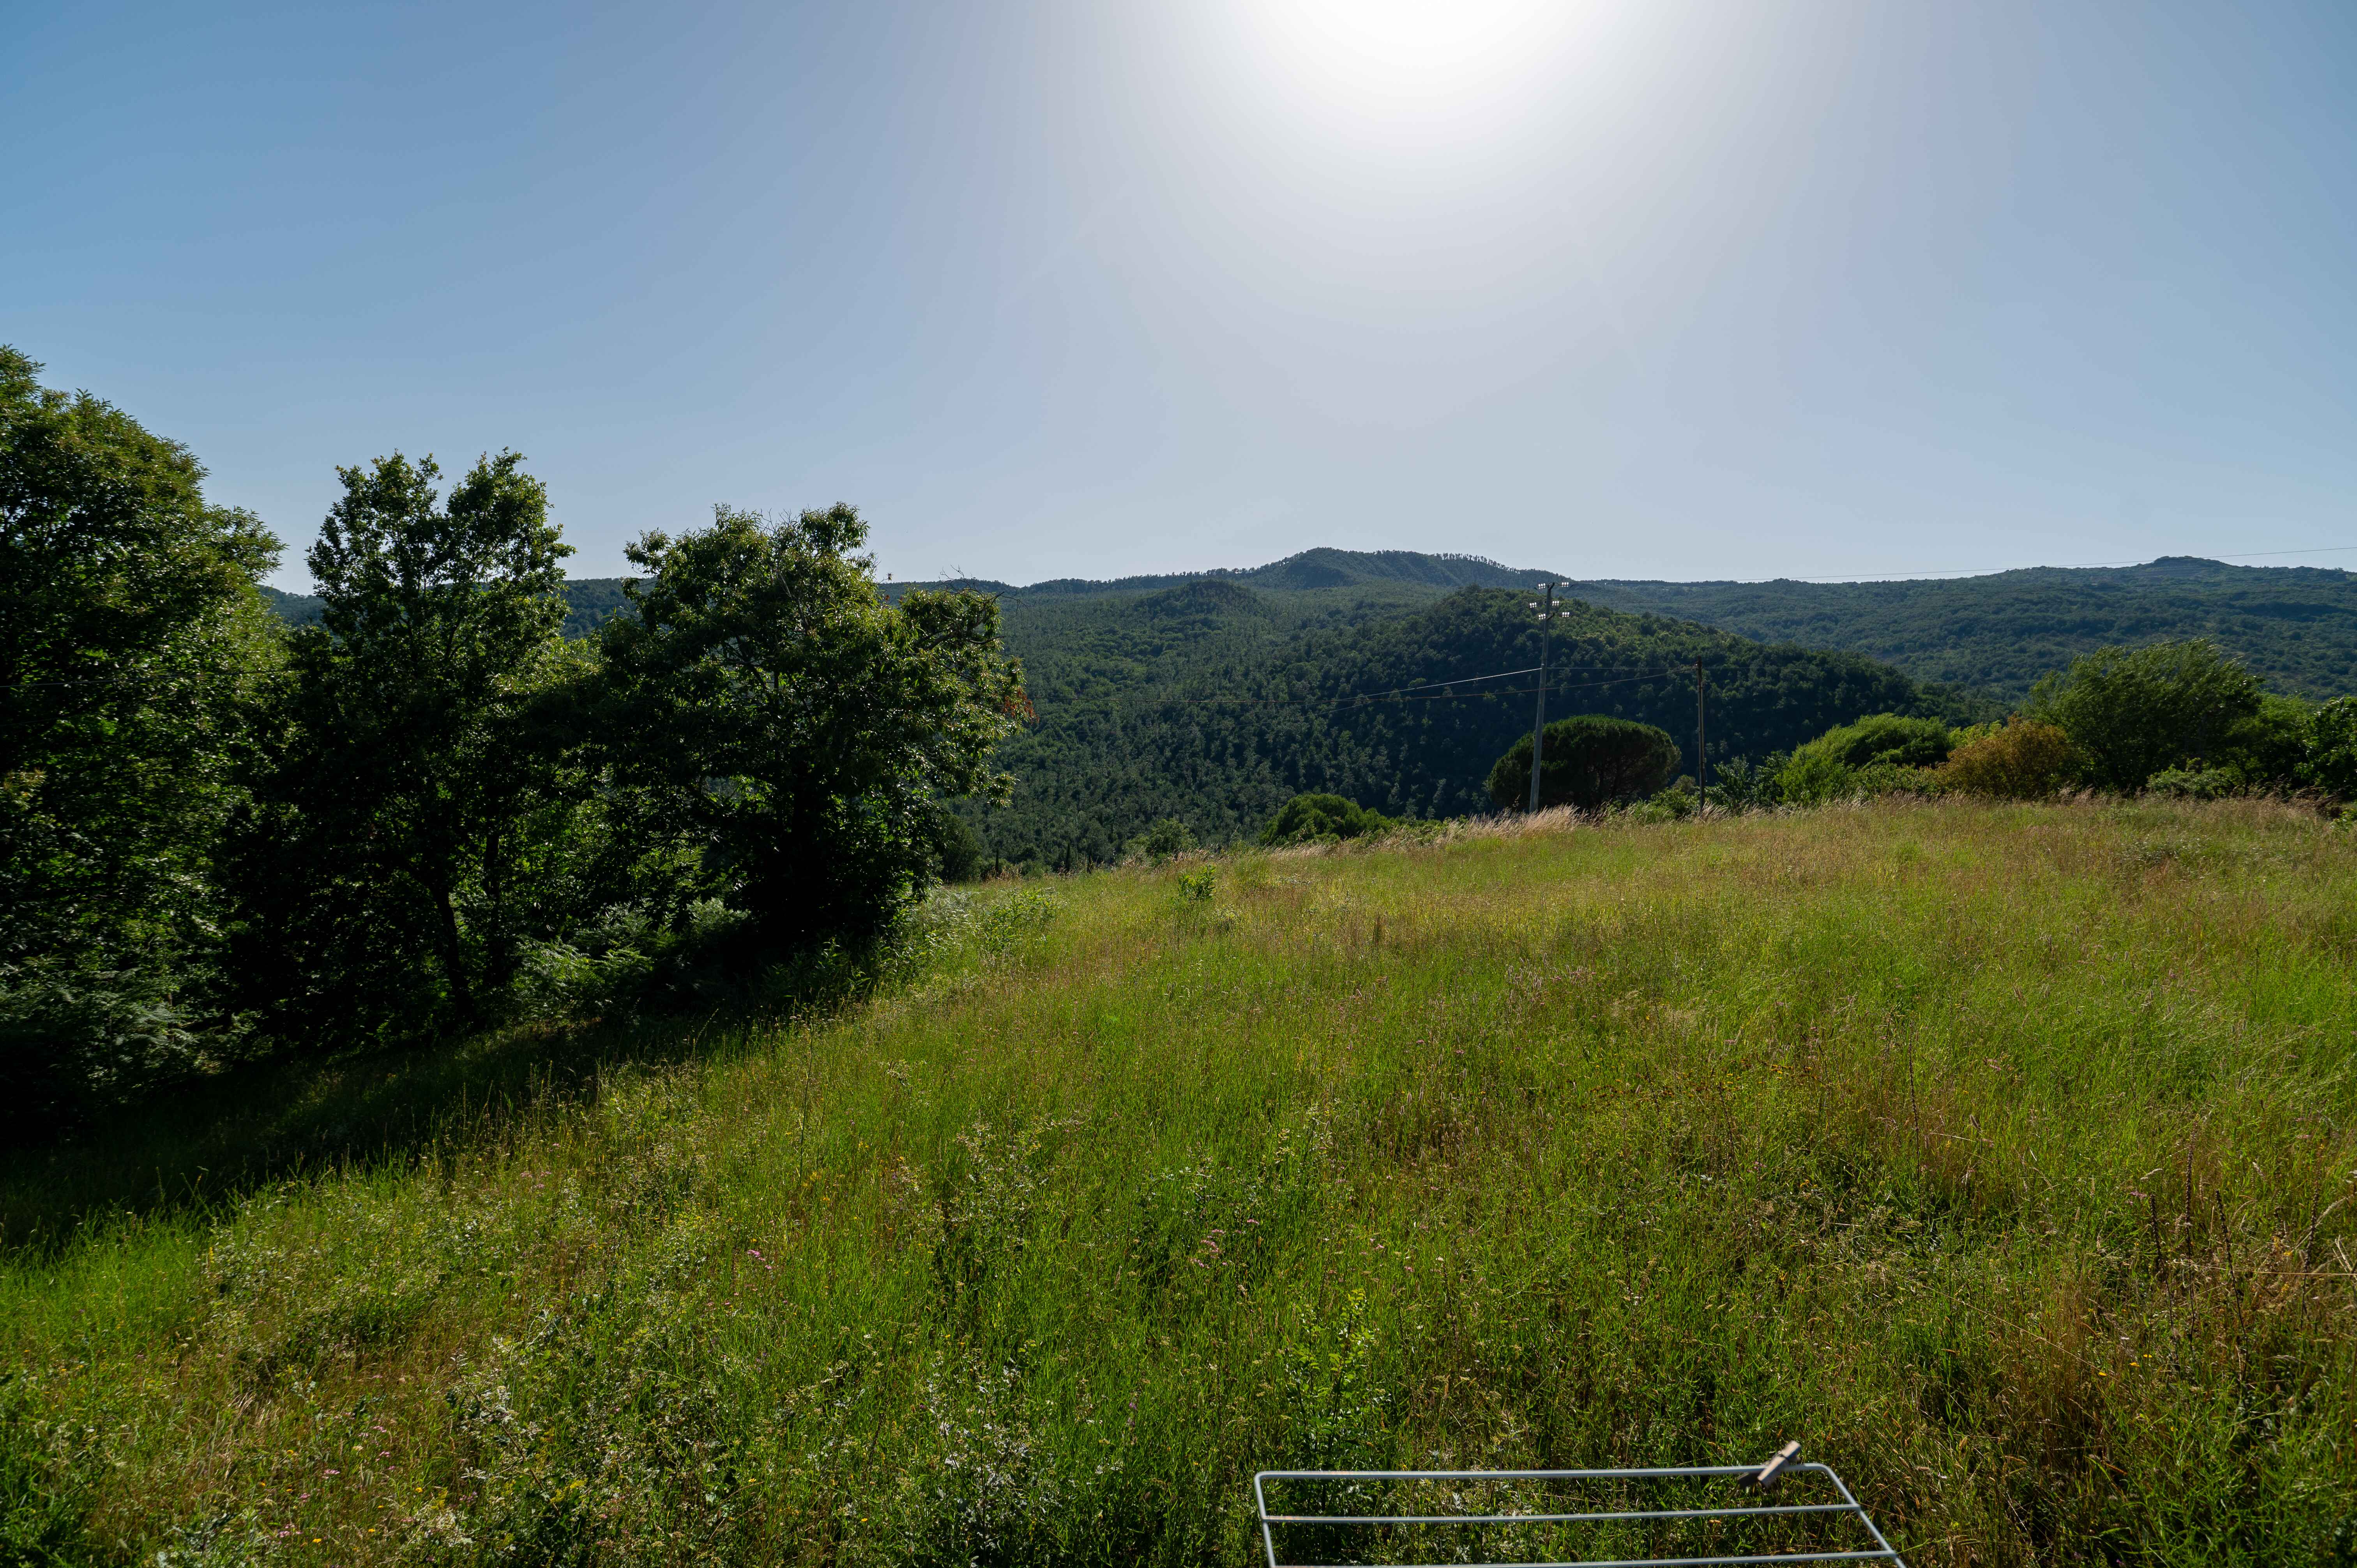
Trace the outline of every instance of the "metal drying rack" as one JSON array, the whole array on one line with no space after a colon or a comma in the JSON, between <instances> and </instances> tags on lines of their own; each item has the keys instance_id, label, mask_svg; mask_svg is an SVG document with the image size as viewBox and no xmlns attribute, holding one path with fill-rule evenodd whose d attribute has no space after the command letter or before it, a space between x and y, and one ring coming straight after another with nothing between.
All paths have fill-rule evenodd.
<instances>
[{"instance_id":1,"label":"metal drying rack","mask_svg":"<svg viewBox=\"0 0 2357 1568\"><path fill-rule=\"evenodd\" d=\"M1885 1562L1905 1568L1901 1559L1837 1474L1825 1465L1798 1463L1799 1443L1789 1443L1762 1466L1579 1470L1433 1471L1265 1471L1254 1475L1254 1487L1269 1568L1334 1568L1285 1559L1279 1554L1278 1532L1305 1527L1653 1526L1721 1520L1738 1523L1772 1519L1823 1522L1835 1529L1853 1519L1872 1544L1851 1549L1802 1546L1792 1550L1697 1555L1587 1557L1491 1564L1490 1568L1719 1568L1723 1565L1844 1562ZM1644 1483L1732 1481L1762 1495L1788 1477L1823 1477L1839 1501L1571 1512L1344 1514L1271 1512L1267 1495L1272 1483L1324 1483L1354 1486L1412 1483ZM1404 1568L1445 1568L1440 1564L1413 1564ZM1446 1568L1477 1560L1459 1557Z\"/></svg>"}]
</instances>

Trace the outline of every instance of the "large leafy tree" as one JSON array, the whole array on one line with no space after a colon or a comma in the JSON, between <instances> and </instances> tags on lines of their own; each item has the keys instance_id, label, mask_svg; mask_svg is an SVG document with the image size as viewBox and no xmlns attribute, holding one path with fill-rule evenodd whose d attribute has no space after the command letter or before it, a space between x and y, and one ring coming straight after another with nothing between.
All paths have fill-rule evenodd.
<instances>
[{"instance_id":1,"label":"large leafy tree","mask_svg":"<svg viewBox=\"0 0 2357 1568\"><path fill-rule=\"evenodd\" d=\"M1609 715L1585 714L1547 725L1540 795L1542 807L1570 805L1590 811L1609 802L1649 795L1661 789L1680 763L1683 753L1669 735L1656 726ZM1502 809L1517 810L1529 800L1533 740L1526 733L1493 765L1488 782L1492 800Z\"/></svg>"},{"instance_id":2,"label":"large leafy tree","mask_svg":"<svg viewBox=\"0 0 2357 1568\"><path fill-rule=\"evenodd\" d=\"M344 487L307 558L323 607L317 623L292 633L281 743L264 807L244 839L249 977L274 1006L314 1027L365 1029L483 1017L514 971L518 940L533 918L549 818L563 815L573 782L560 733L544 721L547 693L574 671L561 637L565 544L548 515L545 490L511 451L480 460L443 500L436 463L396 455L339 471Z\"/></svg>"},{"instance_id":3,"label":"large leafy tree","mask_svg":"<svg viewBox=\"0 0 2357 1568\"><path fill-rule=\"evenodd\" d=\"M996 602L980 594L912 592L889 605L877 593L871 559L856 553L867 530L852 507L841 505L780 521L721 507L710 527L678 537L651 532L628 551L647 579L630 589L630 609L601 628L607 703L599 725L606 761L656 835L693 847L728 899L751 916L750 933L770 950L873 936L924 882L938 854L937 799L1004 792L1006 784L987 768L992 750L1028 710L1017 666L1000 650Z\"/></svg>"},{"instance_id":4,"label":"large leafy tree","mask_svg":"<svg viewBox=\"0 0 2357 1568\"><path fill-rule=\"evenodd\" d=\"M2260 682L2250 671L2208 639L2158 642L2141 649L2105 648L2077 659L2066 673L2048 676L2033 690L2028 716L2061 727L2087 757L2093 783L2112 789L2138 790L2158 771L2185 763L2216 762L2227 755L2263 707Z\"/></svg>"},{"instance_id":5,"label":"large leafy tree","mask_svg":"<svg viewBox=\"0 0 2357 1568\"><path fill-rule=\"evenodd\" d=\"M185 1059L203 1025L202 983L212 963L221 908L210 873L217 834L235 795L229 780L240 748L237 694L274 660L276 633L254 585L279 546L252 514L207 501L195 457L98 397L41 387L38 364L0 347L0 1118L48 1116L62 1100L136 1082Z\"/></svg>"},{"instance_id":6,"label":"large leafy tree","mask_svg":"<svg viewBox=\"0 0 2357 1568\"><path fill-rule=\"evenodd\" d=\"M2319 706L2310 717L2304 781L2344 800L2357 799L2357 697L2341 697Z\"/></svg>"}]
</instances>

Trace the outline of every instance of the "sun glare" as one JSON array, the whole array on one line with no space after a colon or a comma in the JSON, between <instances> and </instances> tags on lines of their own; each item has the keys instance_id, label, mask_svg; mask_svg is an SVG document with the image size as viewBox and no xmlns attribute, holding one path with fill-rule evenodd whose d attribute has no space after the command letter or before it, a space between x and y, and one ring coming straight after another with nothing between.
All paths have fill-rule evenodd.
<instances>
[{"instance_id":1,"label":"sun glare","mask_svg":"<svg viewBox=\"0 0 2357 1568\"><path fill-rule=\"evenodd\" d=\"M1572 5L1564 0L1272 0L1261 16L1267 36L1307 82L1340 93L1406 107L1476 98L1522 74L1523 68L1561 37Z\"/></svg>"}]
</instances>

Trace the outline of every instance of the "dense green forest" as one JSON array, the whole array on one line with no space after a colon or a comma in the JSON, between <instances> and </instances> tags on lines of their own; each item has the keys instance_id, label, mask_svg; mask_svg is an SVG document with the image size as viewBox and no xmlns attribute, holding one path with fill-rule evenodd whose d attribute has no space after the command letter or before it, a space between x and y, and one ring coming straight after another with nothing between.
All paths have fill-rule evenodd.
<instances>
[{"instance_id":1,"label":"dense green forest","mask_svg":"<svg viewBox=\"0 0 2357 1568\"><path fill-rule=\"evenodd\" d=\"M1330 791L1386 813L1428 816L1486 810L1485 770L1529 724L1534 682L1375 700L1395 687L1535 665L1537 637L1520 594L1556 575L1459 555L1318 549L1251 570L1015 585L984 579L882 585L888 599L918 588L956 587L997 597L1008 650L1022 660L1041 722L1007 746L1001 758L1018 781L1011 808L966 811L989 854L1055 866L1104 859L1156 821L1176 817L1208 842L1251 834L1295 791ZM2042 569L1963 579L1879 584L1575 582L1572 661L1657 669L1722 654L1733 662L1709 739L1713 766L1792 748L1828 726L1883 709L1980 719L2023 701L2034 681L2097 649L2207 637L2279 692L2325 698L2357 686L2357 583L2345 571L2247 567L2172 557L2130 569ZM1602 713L1657 724L1692 746L1695 700L1690 671L1591 688L1585 673L1560 676L1553 711ZM565 635L587 638L626 607L622 578L569 582ZM279 613L298 622L317 614L315 601L277 595Z\"/></svg>"},{"instance_id":2,"label":"dense green forest","mask_svg":"<svg viewBox=\"0 0 2357 1568\"><path fill-rule=\"evenodd\" d=\"M2040 568L1961 578L1847 584L1568 580L1567 595L1606 607L1673 616L1760 639L1856 652L1889 663L1919 681L1974 688L2008 703L2025 696L2037 679L2098 648L2209 638L2281 692L2322 699L2357 687L2357 575L2318 567L2246 567L2187 557L2168 557L2123 568ZM1479 558L1320 549L1253 570L1205 575L1265 591L1348 587L1402 605L1421 605L1461 586L1529 587L1566 574L1505 567ZM1019 587L983 581L957 584L1023 601L1135 592L1198 579L1163 576L1098 583L1061 580Z\"/></svg>"},{"instance_id":3,"label":"dense green forest","mask_svg":"<svg viewBox=\"0 0 2357 1568\"><path fill-rule=\"evenodd\" d=\"M2023 697L2039 678L2100 647L2208 638L2285 693L2322 699L2357 688L2357 575L2315 567L2246 567L2188 557L2168 557L2124 568L2039 568L1966 578L1854 584L1596 581L1572 584L1568 591L1594 604L1687 618L1756 638L1843 649L1888 661L1919 679L1974 687L2007 701Z\"/></svg>"},{"instance_id":4,"label":"dense green forest","mask_svg":"<svg viewBox=\"0 0 2357 1568\"><path fill-rule=\"evenodd\" d=\"M1010 806L958 808L992 855L1060 868L1111 859L1154 822L1175 817L1206 843L1253 835L1295 792L1333 792L1393 816L1435 817L1491 810L1485 781L1497 756L1530 727L1540 635L1523 591L1547 575L1469 557L1314 551L1254 571L1097 583L1071 579L1018 589L982 580L884 586L887 598L948 586L997 596L1007 649L1020 658L1039 721L1003 746L998 761L1017 780ZM1714 765L1792 748L1831 726L1875 711L1932 712L1961 721L1992 716L1995 708L1964 693L1926 690L1897 671L1855 656L1771 647L1688 623L1572 604L1556 628L1550 702L1556 713L1592 712L1640 719L1682 736L1692 769L1695 659L1705 660L1712 688L1709 748ZM587 637L625 606L620 578L569 582L566 635ZM281 613L300 616L304 602L284 596ZM1394 690L1453 683L1456 690Z\"/></svg>"},{"instance_id":5,"label":"dense green forest","mask_svg":"<svg viewBox=\"0 0 2357 1568\"><path fill-rule=\"evenodd\" d=\"M2309 567L2246 567L2187 557L2169 557L2124 568L2040 568L1965 578L1847 584L1593 580L1570 582L1569 595L1598 607L1676 617L1762 640L1852 651L1889 663L1917 680L1974 689L2007 703L2022 698L2038 678L2097 648L2209 637L2281 692L2322 699L2357 687L2357 577L2343 570ZM1473 556L1317 549L1251 570L1099 580L1060 579L1021 586L984 579L887 588L953 585L995 594L1011 607L1129 596L1204 581L1226 582L1262 593L1280 618L1410 613L1463 587L1530 587L1563 574L1502 566ZM586 637L623 605L621 578L570 582L565 635ZM1039 639L1068 623L1035 617L1031 628L1009 628L1011 650L1031 659L1049 650ZM281 615L298 623L317 617L315 598L268 591Z\"/></svg>"},{"instance_id":6,"label":"dense green forest","mask_svg":"<svg viewBox=\"0 0 2357 1568\"><path fill-rule=\"evenodd\" d=\"M1541 629L1523 591L1466 587L1425 608L1403 611L1387 593L1361 585L1263 594L1224 580L1201 580L1146 594L1002 599L1008 646L1024 656L1026 682L1039 719L1003 746L999 759L1017 781L1010 806L963 809L995 854L1059 867L1108 857L1153 821L1176 816L1210 843L1252 834L1296 792L1331 792L1393 816L1434 817L1487 811L1490 767L1532 724ZM1601 713L1655 724L1681 737L1691 770L1697 659L1708 672L1711 760L1764 757L1870 712L1921 712L1967 722L1993 712L1969 695L1927 689L1890 668L1853 655L1770 646L1685 622L1569 604L1553 636L1550 711Z\"/></svg>"}]
</instances>

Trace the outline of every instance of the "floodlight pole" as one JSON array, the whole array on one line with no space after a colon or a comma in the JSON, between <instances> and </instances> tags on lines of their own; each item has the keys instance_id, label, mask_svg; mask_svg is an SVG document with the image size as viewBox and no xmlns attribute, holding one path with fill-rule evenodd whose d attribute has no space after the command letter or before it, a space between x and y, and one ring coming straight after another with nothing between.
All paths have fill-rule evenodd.
<instances>
[{"instance_id":1,"label":"floodlight pole","mask_svg":"<svg viewBox=\"0 0 2357 1568\"><path fill-rule=\"evenodd\" d=\"M1555 583L1542 584L1544 600L1535 607L1542 609L1542 648L1534 723L1529 803L1528 810L1534 813L1540 809L1548 656Z\"/></svg>"}]
</instances>

